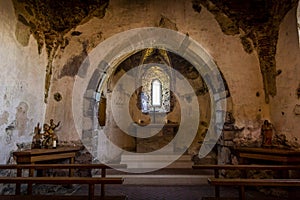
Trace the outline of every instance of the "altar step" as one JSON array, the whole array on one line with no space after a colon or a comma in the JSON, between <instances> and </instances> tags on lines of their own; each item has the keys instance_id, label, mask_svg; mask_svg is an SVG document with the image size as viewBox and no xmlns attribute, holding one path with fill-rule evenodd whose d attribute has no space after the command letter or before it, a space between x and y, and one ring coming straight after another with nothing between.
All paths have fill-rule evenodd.
<instances>
[{"instance_id":1,"label":"altar step","mask_svg":"<svg viewBox=\"0 0 300 200\"><path fill-rule=\"evenodd\" d=\"M171 154L160 155L130 154L123 154L121 157L121 164L126 164L128 170L123 171L119 171L114 169L107 169L107 177L118 177L122 176L124 179L124 184L135 185L188 185L207 184L207 178L213 176L212 170L194 170L192 167L193 163L191 160L191 155L184 155L180 156L177 160L172 163L170 161L178 157ZM145 171L141 170L140 172L138 169L146 169ZM167 167L161 168L160 166L163 165ZM154 170L146 170L150 168Z\"/></svg>"},{"instance_id":2,"label":"altar step","mask_svg":"<svg viewBox=\"0 0 300 200\"><path fill-rule=\"evenodd\" d=\"M176 158L179 156L173 155L150 155L140 154L142 155L134 154L135 155L129 154L123 154L121 157L121 164L126 164L128 169L145 169L149 168L158 169L162 168L163 165L165 169L166 168L192 168L193 163L191 160L191 156L189 155L183 155L176 160ZM175 160L174 162L171 161Z\"/></svg>"},{"instance_id":3,"label":"altar step","mask_svg":"<svg viewBox=\"0 0 300 200\"><path fill-rule=\"evenodd\" d=\"M153 171L144 173L133 173L115 170L116 169L107 169L106 173L108 177L121 177L125 179L123 184L132 185L198 185L207 184L207 177L214 177L214 171L205 169L201 170L195 170L192 168L164 168L157 170Z\"/></svg>"},{"instance_id":4,"label":"altar step","mask_svg":"<svg viewBox=\"0 0 300 200\"><path fill-rule=\"evenodd\" d=\"M146 174L125 174L121 175L124 180L123 184L130 185L197 185L208 184L207 180L208 178L214 176L212 175L205 175L207 174L201 175L156 175L150 174L144 175ZM120 177L120 175L115 175L110 174L106 176L109 177Z\"/></svg>"}]
</instances>

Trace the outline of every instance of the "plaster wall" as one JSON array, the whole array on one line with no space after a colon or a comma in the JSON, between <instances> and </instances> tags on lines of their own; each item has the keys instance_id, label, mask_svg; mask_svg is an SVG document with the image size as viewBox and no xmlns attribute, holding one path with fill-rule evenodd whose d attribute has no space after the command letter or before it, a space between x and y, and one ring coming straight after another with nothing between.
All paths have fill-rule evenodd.
<instances>
[{"instance_id":1,"label":"plaster wall","mask_svg":"<svg viewBox=\"0 0 300 200\"><path fill-rule=\"evenodd\" d=\"M39 55L36 40L30 35L22 34L22 26L16 31L17 21L12 3L8 1L0 0L0 7L0 40L1 44L0 49L1 70L0 77L1 84L0 90L0 145L2 149L0 156L0 163L5 163L9 157L9 153L17 148L17 144L31 142L33 129L38 122L42 123L52 118L56 121L61 121L61 126L58 132L59 139L68 141L81 139L82 134L75 129L78 120L74 120L74 115L79 116L79 120L83 126L90 126L90 119L84 119L82 112L85 103L83 99L84 93L90 80L84 77L91 77L91 73L98 66L89 66L93 58L89 57L86 61L86 69L85 76L79 77L82 84L73 87L83 61L97 45L114 35L130 29L158 26L162 16L170 21L168 26L182 33L187 34L205 49L222 72L229 88L233 107L229 109L236 120L235 125L241 128L245 127L243 134L250 134L255 140L260 137L260 127L263 119L270 119L276 128L276 132L286 134L289 139L299 138L300 128L297 123L299 119L300 102L296 92L299 87L299 48L296 17L300 13L295 8L288 13L280 27L276 58L277 68L283 71L277 78L277 95L271 99L270 105L265 104L262 78L257 54L254 50L251 54L245 52L240 39L239 35L229 36L223 33L213 15L203 7L199 13L194 10L190 1L141 1L115 0L110 2L104 18L93 18L77 27L66 34L64 39L68 40L68 44L63 48L59 48L54 58L53 65L53 74L50 87L50 93L47 105L44 104L45 70L48 62L45 50ZM73 98L81 99L72 111ZM99 55L111 50L109 46L104 46ZM59 93L63 98L59 101L54 99L55 93ZM81 34L72 35L72 31L77 31ZM114 59L120 61L121 57ZM98 147L103 149L109 151L104 147ZM25 29L24 34L29 32Z\"/></svg>"},{"instance_id":2,"label":"plaster wall","mask_svg":"<svg viewBox=\"0 0 300 200\"><path fill-rule=\"evenodd\" d=\"M15 31L17 20L14 14L14 9L11 1L0 0L0 14L1 18L0 23L0 61L1 59L0 66L1 71L0 76L0 144L1 151L0 156L0 163L5 164L8 160L11 151L18 149L17 145L22 148L22 143L31 143L34 127L39 122L42 124L44 120L45 110L45 106L43 100L45 69L47 61L44 52L40 55L38 54L36 42L33 38L30 38L28 43L24 47L16 40Z\"/></svg>"},{"instance_id":3,"label":"plaster wall","mask_svg":"<svg viewBox=\"0 0 300 200\"><path fill-rule=\"evenodd\" d=\"M277 51L276 60L278 69L282 69L282 73L277 77L277 94L271 101L271 117L276 129L277 133L286 135L288 140L294 141L300 138L300 128L299 124L300 116L298 110L300 104L300 100L297 94L297 90L300 86L300 79L299 81L300 73L300 51L298 42L297 29L296 12L296 8L288 13L282 23L280 29L277 47Z\"/></svg>"},{"instance_id":4,"label":"plaster wall","mask_svg":"<svg viewBox=\"0 0 300 200\"><path fill-rule=\"evenodd\" d=\"M104 19L94 18L72 30L83 33L73 37L70 31L66 36L69 42L65 48L59 50L54 60L54 74L52 78L51 87L47 108L46 119L55 118L56 121L61 121L62 126L58 133L61 140L75 140L81 138L81 133L77 133L75 128L74 115L79 116L79 121L83 121L83 126L90 126L92 122L82 118L82 104L77 105L76 112L72 112L72 98L70 93L74 93L73 86L76 75L82 62L91 51L100 43L114 35L130 29L157 26L162 16L170 20L178 31L182 33L188 33L189 37L195 40L208 52L223 74L229 88L233 107L229 109L231 110L235 119L235 125L240 128L244 128L241 134L240 144L246 142L243 138L251 137L250 142L258 141L260 137L260 129L263 119L270 119L279 133L291 133L294 137L298 129L295 125L299 117L292 112L299 101L295 95L291 99L299 84L298 76L299 51L297 40L296 22L291 26L290 21L295 21L296 14L291 11L282 24L277 49L277 69L282 69L282 74L278 76L277 88L278 94L272 99L270 104L266 104L264 95L263 82L256 51L250 54L244 51L239 35L229 36L223 33L213 15L203 7L200 13L194 11L190 1L175 1L171 4L167 1L136 2L120 0L110 2ZM82 84L77 85L75 90L86 91L89 80L82 78ZM62 101L54 101L53 95L58 92L62 95ZM79 99L83 97L84 93L79 93L74 96ZM111 49L107 46L102 52L106 52ZM120 57L115 59L120 61ZM89 60L85 63L89 65Z\"/></svg>"},{"instance_id":5,"label":"plaster wall","mask_svg":"<svg viewBox=\"0 0 300 200\"><path fill-rule=\"evenodd\" d=\"M70 102L70 90L65 88L73 88L73 80L72 76L67 77L61 75L63 71L63 66L77 56L82 55L85 50L88 54L97 44L116 34L130 29L153 26L157 26L162 16L164 16L174 23L179 31L183 33L188 33L190 37L197 41L212 57L224 75L229 87L231 93L233 104L233 112L236 119L236 124L241 127L248 126L260 126L261 119L265 118L269 118L269 107L264 102L263 86L256 52L249 54L245 52L240 41L239 36L229 36L224 34L212 14L203 8L200 13L194 12L191 1L176 1L171 3L167 1L152 1L144 2L118 0L110 2L104 19L93 18L86 23L77 27L76 30L82 32L81 36L72 37L69 33L69 45L65 47L63 51L58 52L54 62L54 73L50 98L52 97L55 92L62 92L63 96L62 100L56 104L50 99L48 104L46 118L51 118L52 116L66 124L62 129L63 134L73 134L76 132L75 126L71 124L70 115L65 115L70 106L66 101ZM73 138L74 135L71 135L65 139ZM82 43L86 43L85 48ZM79 104L78 109L81 109ZM253 123L254 121L259 123Z\"/></svg>"}]
</instances>

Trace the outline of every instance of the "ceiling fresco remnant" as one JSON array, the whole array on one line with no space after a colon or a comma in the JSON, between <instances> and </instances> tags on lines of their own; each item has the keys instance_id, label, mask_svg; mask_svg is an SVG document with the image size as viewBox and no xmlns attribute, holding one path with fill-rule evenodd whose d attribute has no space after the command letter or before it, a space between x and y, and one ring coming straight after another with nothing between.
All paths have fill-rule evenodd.
<instances>
[{"instance_id":1,"label":"ceiling fresco remnant","mask_svg":"<svg viewBox=\"0 0 300 200\"><path fill-rule=\"evenodd\" d=\"M274 97L276 94L276 78L279 74L276 65L275 59L279 28L282 20L289 10L297 6L298 0L278 0L274 1L270 0L246 0L242 3L238 0L216 1L218 0L192 0L192 7L195 12L200 13L203 7L213 14L224 34L229 35L239 35L240 39L245 51L250 54L255 50L258 55L263 82L266 103L269 103L270 96ZM38 1L30 0L26 1L18 0L13 0L15 10L15 14L18 20L15 35L20 44L27 46L31 34L37 40L38 50L40 54L44 46L47 52L48 58L48 63L46 67L45 84L45 103L47 101L53 69L52 64L58 49L62 49L66 47L69 41L65 37L66 33L72 31L71 36L76 37L83 33L75 30L77 26L85 23L93 17L104 18L110 0L89 0L85 1L77 0L73 1L63 0L54 0ZM176 30L178 30L177 25L162 14L158 26ZM70 74L69 69L66 69L65 74ZM80 62L82 58L76 60Z\"/></svg>"},{"instance_id":2,"label":"ceiling fresco remnant","mask_svg":"<svg viewBox=\"0 0 300 200\"><path fill-rule=\"evenodd\" d=\"M25 1L19 0L13 0L13 4L18 21L16 29L16 37L21 45L27 46L30 34L36 39L38 47L38 51L40 54L45 45L48 58L48 63L46 67L45 88L45 104L47 101L52 73L52 63L58 49L59 48L63 48L68 44L68 40L64 38L65 34L74 29L79 25L89 21L92 17L103 18L105 15L109 0L88 0L84 1L78 0L73 1L63 0L51 0L39 1L29 0ZM82 33L73 31L71 35L76 37Z\"/></svg>"},{"instance_id":3,"label":"ceiling fresco remnant","mask_svg":"<svg viewBox=\"0 0 300 200\"><path fill-rule=\"evenodd\" d=\"M242 2L238 0L216 1L218 0L193 0L193 9L200 14L201 10L201 6L203 6L213 14L223 32L228 35L235 35L239 34L244 49L247 53L251 53L255 49L259 58L260 68L262 75L265 94L265 102L269 104L269 96L275 97L276 93L276 76L280 75L276 69L276 61L275 59L279 28L280 25L287 12L297 5L298 0L274 0L276 1L268 0L246 0Z\"/></svg>"}]
</instances>

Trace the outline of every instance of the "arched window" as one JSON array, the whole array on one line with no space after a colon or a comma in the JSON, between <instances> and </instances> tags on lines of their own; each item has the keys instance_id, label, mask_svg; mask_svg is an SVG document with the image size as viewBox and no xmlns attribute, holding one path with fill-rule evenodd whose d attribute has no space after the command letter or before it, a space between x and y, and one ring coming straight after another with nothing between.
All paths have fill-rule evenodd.
<instances>
[{"instance_id":1,"label":"arched window","mask_svg":"<svg viewBox=\"0 0 300 200\"><path fill-rule=\"evenodd\" d=\"M161 82L157 79L156 79L152 81L151 90L152 102L152 106L155 107L161 107L162 101L162 86Z\"/></svg>"},{"instance_id":2,"label":"arched window","mask_svg":"<svg viewBox=\"0 0 300 200\"><path fill-rule=\"evenodd\" d=\"M152 66L146 70L142 77L142 90L140 94L140 97L141 109L143 113L152 113L150 112L165 113L170 112L170 79L169 75L165 72L165 69L158 66Z\"/></svg>"}]
</instances>

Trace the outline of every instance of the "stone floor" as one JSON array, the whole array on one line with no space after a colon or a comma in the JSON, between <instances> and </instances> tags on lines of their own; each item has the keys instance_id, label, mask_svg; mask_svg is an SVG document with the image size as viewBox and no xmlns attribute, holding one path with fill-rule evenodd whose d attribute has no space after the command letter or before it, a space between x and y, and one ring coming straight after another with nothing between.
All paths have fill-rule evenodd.
<instances>
[{"instance_id":1,"label":"stone floor","mask_svg":"<svg viewBox=\"0 0 300 200\"><path fill-rule=\"evenodd\" d=\"M156 185L106 185L106 196L127 196L129 200L200 200L204 197L214 197L214 187L207 185L166 185L162 186ZM293 198L287 198L282 195L283 191L280 189L274 190L272 195L261 192L254 188L248 188L246 191L246 200L281 200L300 199L300 193L298 192L294 193ZM220 193L221 191L221 197L238 197L238 192L237 188L227 187L222 187ZM72 194L76 195L87 194L88 189L87 186L81 186ZM96 194L100 196L100 187L96 187ZM277 191L277 197L274 191Z\"/></svg>"},{"instance_id":2,"label":"stone floor","mask_svg":"<svg viewBox=\"0 0 300 200\"><path fill-rule=\"evenodd\" d=\"M197 171L189 169L183 169L179 170L175 169L164 169L164 170L152 172L153 173L135 175L116 171L107 170L107 177L124 177L124 184L120 185L105 185L106 196L127 196L129 200L205 200L210 199L204 197L214 197L214 187L207 184L207 177L212 176L211 171ZM261 188L251 187L253 188L246 187L246 200L300 200L300 188L288 188L290 192L290 198L287 198L287 190L282 188L273 189L267 188ZM70 188L61 186L49 185L45 187L45 185L35 185L33 189L33 194L64 195L88 195L88 185L74 185ZM238 197L238 187L226 187L221 187L220 193L222 198L229 197ZM98 184L95 189L96 195L100 195L101 190ZM9 190L5 193L10 194L15 189L12 187L7 187ZM24 187L22 191L26 192L26 187Z\"/></svg>"}]
</instances>

